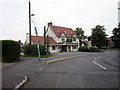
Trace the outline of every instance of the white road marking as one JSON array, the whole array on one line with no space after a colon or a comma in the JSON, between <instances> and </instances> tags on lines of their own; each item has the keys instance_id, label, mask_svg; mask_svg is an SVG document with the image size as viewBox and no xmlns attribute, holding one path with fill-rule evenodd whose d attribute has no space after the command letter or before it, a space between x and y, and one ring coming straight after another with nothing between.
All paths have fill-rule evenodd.
<instances>
[{"instance_id":1,"label":"white road marking","mask_svg":"<svg viewBox=\"0 0 120 90\"><path fill-rule=\"evenodd\" d=\"M16 74L17 75L24 77L24 81L23 79L17 86L15 86L14 90L18 90L21 86L25 84L28 78L24 75Z\"/></svg>"},{"instance_id":2,"label":"white road marking","mask_svg":"<svg viewBox=\"0 0 120 90\"><path fill-rule=\"evenodd\" d=\"M94 59L95 60L101 58L101 56Z\"/></svg>"},{"instance_id":3,"label":"white road marking","mask_svg":"<svg viewBox=\"0 0 120 90\"><path fill-rule=\"evenodd\" d=\"M104 69L108 69L103 66L97 63L95 60L101 58L101 56L96 58L95 58L93 62L95 64Z\"/></svg>"}]
</instances>

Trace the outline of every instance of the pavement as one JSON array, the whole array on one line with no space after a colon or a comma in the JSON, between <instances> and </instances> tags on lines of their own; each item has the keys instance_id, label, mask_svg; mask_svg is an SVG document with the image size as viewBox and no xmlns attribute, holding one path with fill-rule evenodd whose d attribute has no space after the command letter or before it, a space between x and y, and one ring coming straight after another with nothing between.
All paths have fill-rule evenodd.
<instances>
[{"instance_id":1,"label":"pavement","mask_svg":"<svg viewBox=\"0 0 120 90\"><path fill-rule=\"evenodd\" d=\"M2 70L2 87L5 88L12 88L14 89L16 85L17 85L25 78L19 75L23 75L27 76L28 80L28 82L21 88L117 88L118 86L118 70L119 66L118 61L118 51L114 50L108 50L104 52L95 53L81 52L73 52L57 53L52 56L53 57L47 58L42 58L40 62L38 59L39 58L25 57L21 57L21 61L17 62L14 64L8 65L3 67ZM107 69L105 70L98 65L101 65ZM49 63L44 63L42 62L51 62ZM94 60L96 63L98 64L94 64Z\"/></svg>"}]
</instances>

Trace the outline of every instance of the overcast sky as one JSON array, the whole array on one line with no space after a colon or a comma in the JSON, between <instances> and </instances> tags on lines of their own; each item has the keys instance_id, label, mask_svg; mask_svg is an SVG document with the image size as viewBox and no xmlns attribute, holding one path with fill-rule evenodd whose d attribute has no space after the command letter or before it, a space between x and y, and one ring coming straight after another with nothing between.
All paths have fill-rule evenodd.
<instances>
[{"instance_id":1,"label":"overcast sky","mask_svg":"<svg viewBox=\"0 0 120 90\"><path fill-rule=\"evenodd\" d=\"M78 27L82 28L87 36L91 35L91 29L95 27L97 25L104 25L106 29L106 33L110 36L112 35L112 32L113 28L117 27L118 23L118 4L119 0L31 0L31 13L33 13L36 15L32 17L32 19L36 24L38 30L38 34L41 35L43 35L44 27L45 25L46 27L48 22L53 22L53 25L66 27L71 28L74 30ZM26 33L30 32L29 31L29 26L28 11L29 13L28 2L30 0L0 0L0 11L3 13L0 13L0 31L0 39L9 39L19 41L17 40L22 40L23 44L25 42L26 38ZM33 22L32 24L32 35L35 35Z\"/></svg>"}]
</instances>

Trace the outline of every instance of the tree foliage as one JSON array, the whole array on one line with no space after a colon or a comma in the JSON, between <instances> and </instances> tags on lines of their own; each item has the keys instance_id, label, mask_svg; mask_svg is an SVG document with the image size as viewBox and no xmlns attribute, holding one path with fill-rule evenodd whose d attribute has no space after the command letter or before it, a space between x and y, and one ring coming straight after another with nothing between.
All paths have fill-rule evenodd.
<instances>
[{"instance_id":1,"label":"tree foliage","mask_svg":"<svg viewBox=\"0 0 120 90\"><path fill-rule=\"evenodd\" d=\"M36 44L31 45L27 44L23 46L24 54L27 55L38 55L38 49ZM39 47L40 51L40 55L46 55L46 49L44 45L40 45L40 49Z\"/></svg>"},{"instance_id":2,"label":"tree foliage","mask_svg":"<svg viewBox=\"0 0 120 90\"><path fill-rule=\"evenodd\" d=\"M82 28L77 27L75 30L75 31L79 38L79 43L81 47L82 45L82 39L84 39L88 37L84 35L84 30L83 32Z\"/></svg>"},{"instance_id":3,"label":"tree foliage","mask_svg":"<svg viewBox=\"0 0 120 90\"><path fill-rule=\"evenodd\" d=\"M0 40L0 43L2 43L2 62L13 62L19 60L20 56L20 43L16 41L10 40Z\"/></svg>"},{"instance_id":4,"label":"tree foliage","mask_svg":"<svg viewBox=\"0 0 120 90\"><path fill-rule=\"evenodd\" d=\"M99 48L107 47L108 45L108 41L106 37L108 35L105 33L105 29L104 26L97 25L95 28L92 28L92 37L91 35L92 40L92 44L93 46L97 46Z\"/></svg>"},{"instance_id":5,"label":"tree foliage","mask_svg":"<svg viewBox=\"0 0 120 90\"><path fill-rule=\"evenodd\" d=\"M120 28L114 28L112 32L113 33L112 40L114 43L116 48L120 48Z\"/></svg>"}]
</instances>

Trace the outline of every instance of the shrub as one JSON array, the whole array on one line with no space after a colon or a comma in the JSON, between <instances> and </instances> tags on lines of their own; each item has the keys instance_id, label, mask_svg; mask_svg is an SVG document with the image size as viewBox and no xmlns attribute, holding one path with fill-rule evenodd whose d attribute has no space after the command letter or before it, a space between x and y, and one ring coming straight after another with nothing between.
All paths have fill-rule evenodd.
<instances>
[{"instance_id":1,"label":"shrub","mask_svg":"<svg viewBox=\"0 0 120 90\"><path fill-rule=\"evenodd\" d=\"M37 45L30 45L28 44L23 47L24 53L26 55L38 55L38 52ZM46 55L46 49L44 45L40 45L40 54L42 55Z\"/></svg>"},{"instance_id":2,"label":"shrub","mask_svg":"<svg viewBox=\"0 0 120 90\"><path fill-rule=\"evenodd\" d=\"M90 51L88 52L96 52L97 50L98 49L94 47L90 47L88 50Z\"/></svg>"},{"instance_id":3,"label":"shrub","mask_svg":"<svg viewBox=\"0 0 120 90\"><path fill-rule=\"evenodd\" d=\"M89 52L103 52L99 49L94 47L90 47L89 50Z\"/></svg>"},{"instance_id":4,"label":"shrub","mask_svg":"<svg viewBox=\"0 0 120 90\"><path fill-rule=\"evenodd\" d=\"M18 42L11 40L1 40L0 42L2 42L2 62L13 62L19 60L20 56L20 46L19 42Z\"/></svg>"},{"instance_id":5,"label":"shrub","mask_svg":"<svg viewBox=\"0 0 120 90\"><path fill-rule=\"evenodd\" d=\"M88 47L85 46L82 46L77 50L83 52L88 52Z\"/></svg>"},{"instance_id":6,"label":"shrub","mask_svg":"<svg viewBox=\"0 0 120 90\"><path fill-rule=\"evenodd\" d=\"M88 50L88 47L84 46L82 46L77 50L80 52L101 52L101 50L94 47L90 47Z\"/></svg>"}]
</instances>

